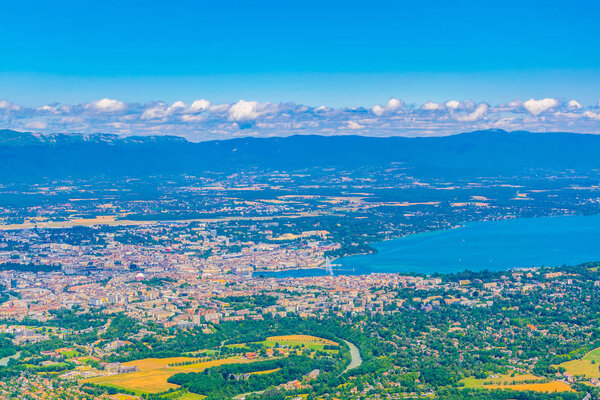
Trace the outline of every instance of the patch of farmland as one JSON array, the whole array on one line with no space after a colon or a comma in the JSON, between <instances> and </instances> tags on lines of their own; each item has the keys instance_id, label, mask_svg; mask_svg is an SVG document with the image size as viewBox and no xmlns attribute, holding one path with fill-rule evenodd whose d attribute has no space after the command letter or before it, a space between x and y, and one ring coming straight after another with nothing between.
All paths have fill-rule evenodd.
<instances>
[{"instance_id":1,"label":"patch of farmland","mask_svg":"<svg viewBox=\"0 0 600 400\"><path fill-rule=\"evenodd\" d=\"M226 364L255 362L241 357L235 357L224 359L201 362L186 365L176 366L168 366L177 363L194 361L198 359L186 357L173 357L169 358L150 358L131 361L122 364L128 366L137 366L141 371L90 378L83 381L83 382L109 386L120 389L124 389L136 392L141 394L146 393L158 393L179 387L180 386L167 382L168 378L175 374L180 373L199 372L207 368Z\"/></svg>"}]
</instances>

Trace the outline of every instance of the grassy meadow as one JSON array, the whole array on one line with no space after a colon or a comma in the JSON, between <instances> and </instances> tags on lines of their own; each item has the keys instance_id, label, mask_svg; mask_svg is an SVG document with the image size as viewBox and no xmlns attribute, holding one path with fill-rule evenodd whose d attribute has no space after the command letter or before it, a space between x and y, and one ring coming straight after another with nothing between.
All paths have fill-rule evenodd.
<instances>
[{"instance_id":1,"label":"grassy meadow","mask_svg":"<svg viewBox=\"0 0 600 400\"><path fill-rule=\"evenodd\" d=\"M569 361L559 364L559 366L565 368L566 371L572 375L577 376L582 376L586 378L600 378L600 348L596 348L586 354L583 358Z\"/></svg>"}]
</instances>

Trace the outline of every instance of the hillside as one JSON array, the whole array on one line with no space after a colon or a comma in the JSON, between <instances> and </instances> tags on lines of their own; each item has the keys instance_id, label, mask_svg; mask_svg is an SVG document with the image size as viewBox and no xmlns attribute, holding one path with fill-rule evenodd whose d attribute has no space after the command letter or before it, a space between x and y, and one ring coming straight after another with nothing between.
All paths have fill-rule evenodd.
<instances>
[{"instance_id":1,"label":"hillside","mask_svg":"<svg viewBox=\"0 0 600 400\"><path fill-rule=\"evenodd\" d=\"M410 138L402 137L379 138L355 136L299 136L267 138L245 138L195 143L173 136L133 137L120 138L114 135L96 134L92 135L62 134L43 135L5 130L0 133L0 176L3 181L106 175L131 176L182 174L198 174L206 171L229 172L250 168L291 170L318 167L358 168L402 163L416 174L462 175L510 175L528 169L574 169L583 171L600 167L600 136L571 133L554 133L508 132L500 130L479 131L443 137Z\"/></svg>"}]
</instances>

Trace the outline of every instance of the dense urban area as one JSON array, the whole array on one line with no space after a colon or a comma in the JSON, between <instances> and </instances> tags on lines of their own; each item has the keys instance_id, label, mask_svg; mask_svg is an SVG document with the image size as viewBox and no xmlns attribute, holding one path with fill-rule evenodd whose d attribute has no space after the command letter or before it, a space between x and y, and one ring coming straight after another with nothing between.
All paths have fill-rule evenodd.
<instances>
[{"instance_id":1,"label":"dense urban area","mask_svg":"<svg viewBox=\"0 0 600 400\"><path fill-rule=\"evenodd\" d=\"M432 398L443 399L591 399L600 396L600 274L597 263L551 268L543 267L428 275L339 270L336 258L375 252L374 243L411 234L453 228L474 221L600 213L597 173L539 171L507 177L470 179L412 176L401 164L388 167L351 170L318 168L296 172L248 170L233 174L122 179L57 180L40 183L4 183L0 187L0 398L29 399L376 399Z\"/></svg>"}]
</instances>

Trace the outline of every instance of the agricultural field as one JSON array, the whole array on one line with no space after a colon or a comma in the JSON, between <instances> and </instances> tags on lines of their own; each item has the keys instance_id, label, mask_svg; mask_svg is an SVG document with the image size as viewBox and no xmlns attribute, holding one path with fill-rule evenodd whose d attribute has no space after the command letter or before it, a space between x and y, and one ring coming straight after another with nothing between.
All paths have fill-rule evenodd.
<instances>
[{"instance_id":1,"label":"agricultural field","mask_svg":"<svg viewBox=\"0 0 600 400\"><path fill-rule=\"evenodd\" d=\"M522 374L513 376L507 375L503 375L495 377L489 377L485 379L467 378L462 380L465 388L480 389L509 389L519 391L531 391L551 393L556 392L575 392L567 383L560 381L553 381L547 382L544 378L529 374Z\"/></svg>"},{"instance_id":2,"label":"agricultural field","mask_svg":"<svg viewBox=\"0 0 600 400\"><path fill-rule=\"evenodd\" d=\"M179 391L173 392L168 394L164 396L165 399L172 400L201 400L205 399L205 396L200 395L192 393L185 391ZM128 395L118 393L120 394L111 395L110 398L114 400L138 400L141 398L138 396Z\"/></svg>"},{"instance_id":3,"label":"agricultural field","mask_svg":"<svg viewBox=\"0 0 600 400\"><path fill-rule=\"evenodd\" d=\"M487 387L490 389L509 389L519 391L529 391L550 393L561 392L575 392L570 385L564 382L560 381L550 381L552 382L540 383L526 384L504 385L491 385Z\"/></svg>"},{"instance_id":4,"label":"agricultural field","mask_svg":"<svg viewBox=\"0 0 600 400\"><path fill-rule=\"evenodd\" d=\"M255 362L261 360L251 360L238 356L219 360L203 361L197 358L189 357L153 358L142 359L123 363L123 366L138 366L139 371L128 373L89 378L81 382L90 383L128 390L140 395L146 393L160 393L172 389L178 388L179 386L168 382L169 377L179 373L199 372L207 368L226 364ZM336 342L318 337L305 335L268 336L264 342L257 342L267 347L273 347L277 345L293 347L303 347L315 350L323 350L325 346L340 346ZM254 372L254 374L269 374L278 370L273 370ZM229 346L242 347L246 344L230 345Z\"/></svg>"},{"instance_id":5,"label":"agricultural field","mask_svg":"<svg viewBox=\"0 0 600 400\"><path fill-rule=\"evenodd\" d=\"M180 373L199 372L207 368L226 364L241 363L248 363L252 361L239 357L235 357L224 359L202 362L179 366L168 366L173 364L185 362L195 361L195 358L183 357L173 357L161 359L152 358L137 360L123 363L124 366L137 366L141 371L128 373L97 377L87 379L81 382L96 384L113 387L119 389L124 389L141 394L146 393L160 393L179 386L168 382L168 378L175 374Z\"/></svg>"},{"instance_id":6,"label":"agricultural field","mask_svg":"<svg viewBox=\"0 0 600 400\"><path fill-rule=\"evenodd\" d=\"M578 376L582 376L586 378L600 378L600 347L589 352L582 358L577 360L573 360L569 361L559 364L559 366L565 368L566 372L570 373L571 375Z\"/></svg>"},{"instance_id":7,"label":"agricultural field","mask_svg":"<svg viewBox=\"0 0 600 400\"><path fill-rule=\"evenodd\" d=\"M190 393L188 392L176 398L176 400L202 400L206 397L204 396L193 393Z\"/></svg>"},{"instance_id":8,"label":"agricultural field","mask_svg":"<svg viewBox=\"0 0 600 400\"><path fill-rule=\"evenodd\" d=\"M280 370L280 368L276 368L274 369L259 371L251 372L248 374L253 375L261 375L268 374L276 372Z\"/></svg>"},{"instance_id":9,"label":"agricultural field","mask_svg":"<svg viewBox=\"0 0 600 400\"><path fill-rule=\"evenodd\" d=\"M137 400L138 398L137 396L133 396L124 394L116 394L109 397L114 400Z\"/></svg>"}]
</instances>

